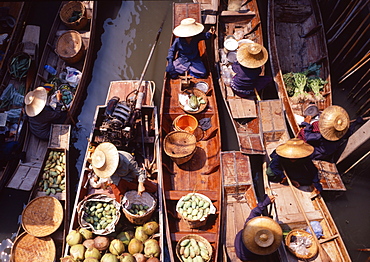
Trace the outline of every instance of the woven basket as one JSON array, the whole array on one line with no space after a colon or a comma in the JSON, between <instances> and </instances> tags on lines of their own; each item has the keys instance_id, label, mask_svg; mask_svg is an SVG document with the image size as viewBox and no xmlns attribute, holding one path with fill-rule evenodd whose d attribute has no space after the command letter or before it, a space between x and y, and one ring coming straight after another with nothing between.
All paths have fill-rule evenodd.
<instances>
[{"instance_id":1,"label":"woven basket","mask_svg":"<svg viewBox=\"0 0 370 262\"><path fill-rule=\"evenodd\" d=\"M202 97L205 102L205 104L200 104L198 110L194 111L187 110L183 107L185 106L179 102L180 107L186 112L190 114L196 114L201 112L207 107L208 101L206 94L200 90L196 88L192 88L182 92L183 95L189 95L189 92L193 94L197 97Z\"/></svg>"},{"instance_id":2,"label":"woven basket","mask_svg":"<svg viewBox=\"0 0 370 262\"><path fill-rule=\"evenodd\" d=\"M32 200L25 208L22 213L22 225L25 231L31 235L38 237L44 237L49 235L53 233L58 229L61 224L63 220L63 208L60 202L56 198L49 196L42 196Z\"/></svg>"},{"instance_id":3,"label":"woven basket","mask_svg":"<svg viewBox=\"0 0 370 262\"><path fill-rule=\"evenodd\" d=\"M146 223L146 222L150 220L156 208L156 203L157 205L156 199L151 196L152 195L146 192L143 192L141 196L136 191L132 190L134 191L130 191L126 192L122 200L122 208L123 212L128 220L132 223L136 225L142 225ZM128 211L131 207L132 204L141 204L149 206L149 208L146 213L140 216L141 215L135 215Z\"/></svg>"},{"instance_id":4,"label":"woven basket","mask_svg":"<svg viewBox=\"0 0 370 262\"><path fill-rule=\"evenodd\" d=\"M31 235L26 232L24 232L17 237L15 241L11 250L11 261L16 262L51 262L55 261L56 253L56 249L55 244L52 238L48 236L46 237L38 238Z\"/></svg>"},{"instance_id":5,"label":"woven basket","mask_svg":"<svg viewBox=\"0 0 370 262\"><path fill-rule=\"evenodd\" d=\"M198 228L205 225L206 224L209 217L209 215L214 214L216 213L216 209L211 200L206 196L202 194L196 193L190 193L186 195L182 197L181 197L177 203L176 207L176 211L180 214L181 218L188 224L189 228L193 229L194 228ZM209 212L206 217L202 217L202 219L190 219L186 217L184 217L180 211L179 207L179 203L184 200L184 198L188 196L189 195L195 195L200 198L204 201L208 202L210 204L209 207Z\"/></svg>"},{"instance_id":6,"label":"woven basket","mask_svg":"<svg viewBox=\"0 0 370 262\"><path fill-rule=\"evenodd\" d=\"M80 201L77 207L78 218L78 222L80 226L80 227L85 228L91 230L94 234L99 235L107 235L115 231L115 226L118 222L120 218L121 213L120 212L120 204L114 199L104 194L95 193L97 194L92 194L86 197L84 200ZM85 220L84 218L86 217L85 206L89 201L93 201L106 202L111 204L113 203L116 209L116 219L109 224L105 229L101 229L99 230L95 229L93 225Z\"/></svg>"},{"instance_id":7,"label":"woven basket","mask_svg":"<svg viewBox=\"0 0 370 262\"><path fill-rule=\"evenodd\" d=\"M313 257L317 254L318 250L318 247L316 242L313 236L309 233L303 230L296 229L289 232L285 239L285 243L289 251L294 254L297 258L304 259L309 259ZM291 248L290 246L291 242L291 237L294 236L302 236L307 237L311 240L312 244L310 247L307 247L308 253L307 255L302 254L298 253Z\"/></svg>"},{"instance_id":8,"label":"woven basket","mask_svg":"<svg viewBox=\"0 0 370 262\"><path fill-rule=\"evenodd\" d=\"M83 57L85 53L85 49L81 36L79 32L73 30L69 30L61 35L58 39L56 44L56 48L55 51L58 56L66 62L70 64L74 64L80 61Z\"/></svg>"},{"instance_id":9,"label":"woven basket","mask_svg":"<svg viewBox=\"0 0 370 262\"><path fill-rule=\"evenodd\" d=\"M180 252L180 248L181 248L180 244L183 240L188 239L194 239L198 242L202 242L206 247L208 251L209 257L209 259L208 260L204 260L202 261L207 262L211 260L212 258L212 247L208 240L203 237L199 235L194 234L190 234L181 238L178 242L176 246L176 254L180 261L184 261L181 257Z\"/></svg>"},{"instance_id":10,"label":"woven basket","mask_svg":"<svg viewBox=\"0 0 370 262\"><path fill-rule=\"evenodd\" d=\"M61 10L59 16L62 21L68 28L76 30L79 30L83 28L87 25L88 21L86 14L86 8L84 4L82 2L78 1L71 1L67 3L61 8ZM71 18L74 11L82 12L82 16L77 20L73 22L69 22L70 17Z\"/></svg>"},{"instance_id":11,"label":"woven basket","mask_svg":"<svg viewBox=\"0 0 370 262\"><path fill-rule=\"evenodd\" d=\"M164 150L167 155L171 157L171 159L179 165L184 163L190 160L196 151L196 138L194 135L184 131L171 131L164 139Z\"/></svg>"}]
</instances>

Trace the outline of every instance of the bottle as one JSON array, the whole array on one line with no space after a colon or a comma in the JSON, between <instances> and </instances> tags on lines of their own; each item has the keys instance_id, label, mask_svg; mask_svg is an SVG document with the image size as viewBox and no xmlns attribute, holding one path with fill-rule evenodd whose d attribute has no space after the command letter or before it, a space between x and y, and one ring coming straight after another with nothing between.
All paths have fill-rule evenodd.
<instances>
[{"instance_id":1,"label":"bottle","mask_svg":"<svg viewBox=\"0 0 370 262\"><path fill-rule=\"evenodd\" d=\"M52 75L54 76L57 75L57 70L52 67L48 65L46 65L45 64L44 69Z\"/></svg>"}]
</instances>

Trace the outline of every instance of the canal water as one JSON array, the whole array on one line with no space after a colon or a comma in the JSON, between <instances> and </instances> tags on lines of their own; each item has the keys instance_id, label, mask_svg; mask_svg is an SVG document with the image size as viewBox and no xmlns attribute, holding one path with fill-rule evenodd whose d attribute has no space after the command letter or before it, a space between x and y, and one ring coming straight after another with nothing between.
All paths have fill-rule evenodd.
<instances>
[{"instance_id":1,"label":"canal water","mask_svg":"<svg viewBox=\"0 0 370 262\"><path fill-rule=\"evenodd\" d=\"M166 19L147 71L143 80L152 80L156 83L155 104L159 106L167 53L172 32L172 1L144 1L98 1L98 13L97 30L94 49L96 54L90 82L87 88L86 96L79 115L77 125L73 129L71 155L74 161L71 166L71 173L74 179L72 183L72 200L75 193L73 185L77 186L78 176L86 151L87 141L91 130L96 105L104 104L110 81L119 80L139 79L141 75L162 21ZM370 210L368 202L370 198L370 177L367 172L366 163L370 163L370 158L367 158L346 174L345 181L347 189L346 193L323 195L343 237L348 250L353 261L358 262L366 261L370 252L360 252L356 249L370 248ZM7 238L11 238L17 228L16 221L27 200L23 199L23 204L10 208L11 202L18 200L22 201L22 193L5 190L0 194L0 210L8 210L7 215L0 211L0 241ZM41 1L35 3L31 17L31 21L41 26L42 38L46 39L49 25L45 22L56 14L58 6L57 1ZM236 136L232 133L231 123L221 102L219 103L220 114L222 125L221 133L223 138L222 145L223 150L237 150ZM343 94L334 92L334 103L348 108ZM260 0L261 18L266 18L266 1ZM355 108L350 108L349 113L354 118ZM175 1L179 2L191 2L189 1Z\"/></svg>"}]
</instances>

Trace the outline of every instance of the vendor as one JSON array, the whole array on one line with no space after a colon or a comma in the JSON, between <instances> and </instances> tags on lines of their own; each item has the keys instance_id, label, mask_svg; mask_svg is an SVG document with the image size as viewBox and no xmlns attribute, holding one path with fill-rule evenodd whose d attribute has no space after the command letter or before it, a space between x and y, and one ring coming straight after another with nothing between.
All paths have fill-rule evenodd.
<instances>
[{"instance_id":1,"label":"vendor","mask_svg":"<svg viewBox=\"0 0 370 262\"><path fill-rule=\"evenodd\" d=\"M270 218L265 216L261 216L266 207L274 201L275 197L265 195L263 201L259 203L254 209L252 209L249 216L245 222L244 228L237 233L234 243L236 255L241 261L258 261L263 260L263 256L269 255L276 251L281 244L282 238L283 237L282 230L279 224Z\"/></svg>"},{"instance_id":2,"label":"vendor","mask_svg":"<svg viewBox=\"0 0 370 262\"><path fill-rule=\"evenodd\" d=\"M54 124L62 124L66 119L67 114L66 111L62 111L61 109L63 105L62 102L62 93L58 90L56 95L57 101L55 111L50 105L46 105L47 99L47 92L44 87L39 87L34 90L26 94L25 99L25 110L28 117L28 125L31 133L40 139L45 140L49 140L51 125Z\"/></svg>"},{"instance_id":3,"label":"vendor","mask_svg":"<svg viewBox=\"0 0 370 262\"><path fill-rule=\"evenodd\" d=\"M269 76L260 76L262 69L261 67L266 63L268 58L268 54L266 48L261 45L257 43L244 43L238 48L237 53L237 61L232 64L232 69L235 74L231 81L231 87L235 94L243 98L247 98L254 95L254 89L260 91L265 88L268 84L272 82L272 78Z\"/></svg>"},{"instance_id":4,"label":"vendor","mask_svg":"<svg viewBox=\"0 0 370 262\"><path fill-rule=\"evenodd\" d=\"M322 186L320 183L318 175L318 170L310 157L314 150L312 146L297 138L294 138L289 140L284 144L278 146L270 156L271 160L267 172L270 181L283 183L287 180L285 172L295 187L314 185L318 192L315 193L322 192Z\"/></svg>"},{"instance_id":5,"label":"vendor","mask_svg":"<svg viewBox=\"0 0 370 262\"><path fill-rule=\"evenodd\" d=\"M145 168L140 168L132 155L125 151L118 151L115 145L109 142L105 142L98 145L95 149L91 157L91 164L96 175L101 178L110 178L111 182L110 185L117 201L120 201L125 192L129 190L137 190L140 196L145 191L151 193L155 193L157 190L157 184L148 180Z\"/></svg>"},{"instance_id":6,"label":"vendor","mask_svg":"<svg viewBox=\"0 0 370 262\"><path fill-rule=\"evenodd\" d=\"M206 68L201 59L198 48L198 43L203 40L210 39L214 33L216 29L212 28L207 32L202 34L204 27L201 23L196 22L194 18L187 18L182 20L180 25L173 30L173 34L178 37L174 41L168 52L167 60L168 64L166 68L166 72L168 72L170 77L174 79L183 74L188 70L190 75L197 78L205 78L207 74Z\"/></svg>"}]
</instances>

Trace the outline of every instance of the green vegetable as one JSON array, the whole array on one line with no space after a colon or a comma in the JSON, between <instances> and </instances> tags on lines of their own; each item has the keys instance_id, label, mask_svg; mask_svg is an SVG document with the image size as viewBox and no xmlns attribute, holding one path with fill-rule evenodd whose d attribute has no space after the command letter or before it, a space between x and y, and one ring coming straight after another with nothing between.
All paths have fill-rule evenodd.
<instances>
[{"instance_id":1,"label":"green vegetable","mask_svg":"<svg viewBox=\"0 0 370 262\"><path fill-rule=\"evenodd\" d=\"M314 98L316 101L320 101L325 99L320 92L323 89L324 85L328 82L318 77L314 77L316 78L308 78L308 89L314 93Z\"/></svg>"}]
</instances>

